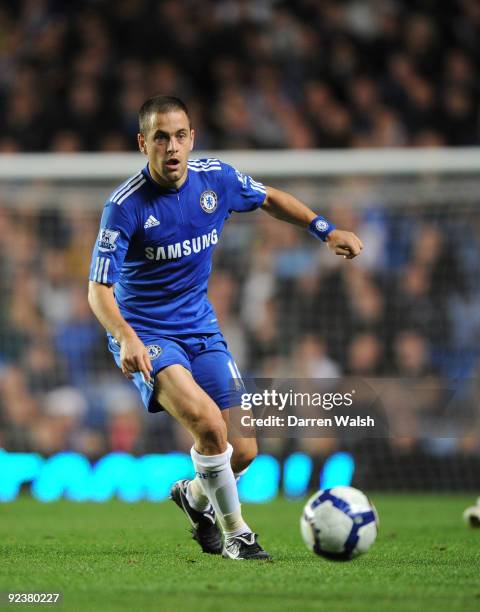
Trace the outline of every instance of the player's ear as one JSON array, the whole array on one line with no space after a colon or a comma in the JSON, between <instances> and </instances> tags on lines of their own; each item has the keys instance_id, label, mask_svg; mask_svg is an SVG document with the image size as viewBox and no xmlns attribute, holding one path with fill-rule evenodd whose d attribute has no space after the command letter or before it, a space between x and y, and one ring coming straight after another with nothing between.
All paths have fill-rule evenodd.
<instances>
[{"instance_id":1,"label":"player's ear","mask_svg":"<svg viewBox=\"0 0 480 612\"><path fill-rule=\"evenodd\" d=\"M147 150L146 146L145 137L142 133L138 133L137 135L137 139L138 145L140 152L146 155L147 155Z\"/></svg>"},{"instance_id":2,"label":"player's ear","mask_svg":"<svg viewBox=\"0 0 480 612\"><path fill-rule=\"evenodd\" d=\"M191 129L191 138L190 151L192 151L194 146L194 141L195 133L194 129Z\"/></svg>"}]
</instances>

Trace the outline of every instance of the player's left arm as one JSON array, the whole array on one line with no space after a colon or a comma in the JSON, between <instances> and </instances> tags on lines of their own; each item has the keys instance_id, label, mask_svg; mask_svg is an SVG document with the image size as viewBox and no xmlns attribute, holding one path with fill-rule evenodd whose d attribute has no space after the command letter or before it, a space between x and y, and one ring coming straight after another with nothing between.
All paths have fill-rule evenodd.
<instances>
[{"instance_id":1,"label":"player's left arm","mask_svg":"<svg viewBox=\"0 0 480 612\"><path fill-rule=\"evenodd\" d=\"M338 229L325 219L314 212L307 206L291 194L271 187L266 187L266 197L261 207L266 212L276 218L307 229L316 237L326 242L329 247L335 254L343 256L348 259L352 259L358 255L364 247L362 241L352 232Z\"/></svg>"}]
</instances>

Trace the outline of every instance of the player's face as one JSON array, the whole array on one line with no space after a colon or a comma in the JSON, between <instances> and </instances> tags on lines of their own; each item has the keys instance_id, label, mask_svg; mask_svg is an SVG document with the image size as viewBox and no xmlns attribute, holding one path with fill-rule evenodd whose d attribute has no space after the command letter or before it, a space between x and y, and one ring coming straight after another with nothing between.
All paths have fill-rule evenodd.
<instances>
[{"instance_id":1,"label":"player's face","mask_svg":"<svg viewBox=\"0 0 480 612\"><path fill-rule=\"evenodd\" d=\"M175 110L165 113L153 113L150 118L150 126L147 134L138 134L138 143L140 150L148 157L150 173L157 182L169 187L179 188L187 178L187 163L189 154L193 147L194 137L194 131L190 127L187 115L181 110Z\"/></svg>"}]
</instances>

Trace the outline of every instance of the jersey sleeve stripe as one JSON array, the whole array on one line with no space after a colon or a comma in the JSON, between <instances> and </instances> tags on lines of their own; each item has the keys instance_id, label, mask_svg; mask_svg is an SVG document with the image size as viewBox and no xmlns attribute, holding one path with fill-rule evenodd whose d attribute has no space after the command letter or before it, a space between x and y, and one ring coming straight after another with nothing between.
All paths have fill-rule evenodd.
<instances>
[{"instance_id":1,"label":"jersey sleeve stripe","mask_svg":"<svg viewBox=\"0 0 480 612\"><path fill-rule=\"evenodd\" d=\"M106 258L102 257L101 259L100 257L100 263L97 276L96 277L96 281L101 283L102 281L102 274L105 261Z\"/></svg>"},{"instance_id":2,"label":"jersey sleeve stripe","mask_svg":"<svg viewBox=\"0 0 480 612\"><path fill-rule=\"evenodd\" d=\"M116 202L121 195L122 195L132 187L138 183L142 180L143 176L142 174L139 174L130 181L116 192L112 197L111 200L112 202Z\"/></svg>"},{"instance_id":3,"label":"jersey sleeve stripe","mask_svg":"<svg viewBox=\"0 0 480 612\"><path fill-rule=\"evenodd\" d=\"M220 164L220 160L219 160L215 158L209 158L205 160L197 159L189 159L187 164L203 165Z\"/></svg>"},{"instance_id":4,"label":"jersey sleeve stripe","mask_svg":"<svg viewBox=\"0 0 480 612\"><path fill-rule=\"evenodd\" d=\"M256 181L250 177L251 184L254 186L260 187L261 188L265 188L264 184Z\"/></svg>"},{"instance_id":5,"label":"jersey sleeve stripe","mask_svg":"<svg viewBox=\"0 0 480 612\"><path fill-rule=\"evenodd\" d=\"M212 167L216 167L221 168L221 165L218 163L200 164L187 162L189 163L187 165L192 168L203 168L207 169Z\"/></svg>"},{"instance_id":6,"label":"jersey sleeve stripe","mask_svg":"<svg viewBox=\"0 0 480 612\"><path fill-rule=\"evenodd\" d=\"M261 188L251 185L251 189L261 193L264 195L266 195L266 192L265 188Z\"/></svg>"},{"instance_id":7,"label":"jersey sleeve stripe","mask_svg":"<svg viewBox=\"0 0 480 612\"><path fill-rule=\"evenodd\" d=\"M97 256L96 261L93 277L93 280L95 280L97 279L97 275L99 264L100 257Z\"/></svg>"},{"instance_id":8,"label":"jersey sleeve stripe","mask_svg":"<svg viewBox=\"0 0 480 612\"><path fill-rule=\"evenodd\" d=\"M123 203L122 202L136 191L144 184L146 183L146 179L144 177L139 183L134 186L128 191L122 195L122 197L115 202L119 205Z\"/></svg>"},{"instance_id":9,"label":"jersey sleeve stripe","mask_svg":"<svg viewBox=\"0 0 480 612\"><path fill-rule=\"evenodd\" d=\"M188 169L193 172L202 172L221 171L221 167L220 166L216 167L202 168L192 167L190 165Z\"/></svg>"},{"instance_id":10,"label":"jersey sleeve stripe","mask_svg":"<svg viewBox=\"0 0 480 612\"><path fill-rule=\"evenodd\" d=\"M138 173L132 177L125 182L113 193L111 197L112 201L117 197L125 190L129 188L132 184L132 183L137 182L140 178L142 173Z\"/></svg>"},{"instance_id":11,"label":"jersey sleeve stripe","mask_svg":"<svg viewBox=\"0 0 480 612\"><path fill-rule=\"evenodd\" d=\"M106 260L103 272L103 280L102 282L106 284L108 281L108 271L110 263L110 259L106 259Z\"/></svg>"},{"instance_id":12,"label":"jersey sleeve stripe","mask_svg":"<svg viewBox=\"0 0 480 612\"><path fill-rule=\"evenodd\" d=\"M219 165L211 164L213 165L204 166L189 164L187 166L189 169L206 170L213 168L217 169L221 169L221 166Z\"/></svg>"}]
</instances>

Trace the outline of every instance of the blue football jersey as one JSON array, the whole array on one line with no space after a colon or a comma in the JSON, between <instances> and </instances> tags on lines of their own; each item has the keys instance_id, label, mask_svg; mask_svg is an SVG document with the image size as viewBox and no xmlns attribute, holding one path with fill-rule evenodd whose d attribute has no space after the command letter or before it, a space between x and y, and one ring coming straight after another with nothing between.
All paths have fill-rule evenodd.
<instances>
[{"instance_id":1,"label":"blue football jersey","mask_svg":"<svg viewBox=\"0 0 480 612\"><path fill-rule=\"evenodd\" d=\"M89 279L104 284L114 284L114 294L122 316L143 339L160 334L216 333L219 329L216 316L207 296L207 285L212 266L212 256L221 234L225 222L232 212L247 212L260 207L266 198L265 186L217 159L188 160L188 177L179 189L165 189L152 179L147 166L123 184L110 195L103 210L98 238L93 251Z\"/></svg>"}]
</instances>

